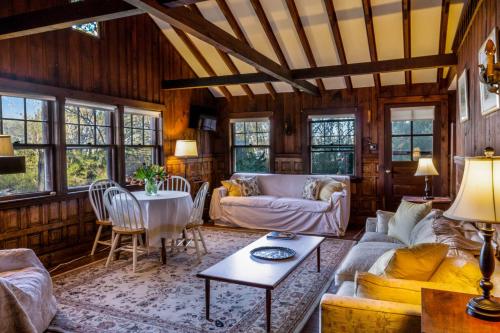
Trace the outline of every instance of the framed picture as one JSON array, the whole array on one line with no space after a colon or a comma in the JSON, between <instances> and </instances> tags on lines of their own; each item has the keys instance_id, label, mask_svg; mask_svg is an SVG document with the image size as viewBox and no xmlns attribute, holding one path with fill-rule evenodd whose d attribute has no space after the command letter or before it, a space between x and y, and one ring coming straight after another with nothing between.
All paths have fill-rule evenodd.
<instances>
[{"instance_id":1,"label":"framed picture","mask_svg":"<svg viewBox=\"0 0 500 333\"><path fill-rule=\"evenodd\" d=\"M468 120L469 120L469 116L468 93L468 82L467 69L464 69L458 80L458 90L459 110L459 114L460 122L464 122Z\"/></svg>"},{"instance_id":2,"label":"framed picture","mask_svg":"<svg viewBox=\"0 0 500 333\"><path fill-rule=\"evenodd\" d=\"M480 83L479 86L480 93L481 111L481 115L486 115L496 111L500 109L500 95L493 93L488 91L487 85ZM497 31L496 26L484 42L480 48L478 54L478 63L486 66L486 58L485 49L486 43L490 38L494 43L497 47ZM495 58L499 59L498 58L498 53Z\"/></svg>"}]
</instances>

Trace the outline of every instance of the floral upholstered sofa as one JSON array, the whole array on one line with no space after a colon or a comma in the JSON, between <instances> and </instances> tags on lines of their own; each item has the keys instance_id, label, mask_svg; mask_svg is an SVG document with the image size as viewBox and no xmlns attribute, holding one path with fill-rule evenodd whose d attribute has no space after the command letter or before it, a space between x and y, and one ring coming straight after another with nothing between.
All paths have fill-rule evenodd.
<instances>
[{"instance_id":1,"label":"floral upholstered sofa","mask_svg":"<svg viewBox=\"0 0 500 333\"><path fill-rule=\"evenodd\" d=\"M326 175L269 174L250 174L236 173L230 179L236 179L240 177L256 177L260 195L254 196L229 196L226 188L222 186L215 189L212 196L210 207L210 218L218 225L235 226L253 229L263 229L280 231L301 232L341 236L345 233L349 219L350 203L350 176ZM334 192L327 201L303 199L303 192L306 181L311 177L320 179L326 177L343 183L343 191Z\"/></svg>"}]
</instances>

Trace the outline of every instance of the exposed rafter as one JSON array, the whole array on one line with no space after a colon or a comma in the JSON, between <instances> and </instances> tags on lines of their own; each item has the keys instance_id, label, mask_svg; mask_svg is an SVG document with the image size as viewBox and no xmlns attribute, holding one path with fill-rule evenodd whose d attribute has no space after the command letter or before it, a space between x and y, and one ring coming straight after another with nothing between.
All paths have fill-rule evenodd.
<instances>
[{"instance_id":1,"label":"exposed rafter","mask_svg":"<svg viewBox=\"0 0 500 333\"><path fill-rule=\"evenodd\" d=\"M312 68L296 69L291 71L292 76L296 79L312 79L332 77L341 77L349 75L361 75L410 70L433 68L439 68L453 66L457 65L457 58L455 54L447 54L443 55L437 55L408 58L370 62ZM252 73L246 74L201 78L189 79L167 80L163 81L162 88L169 90L201 88L215 86L220 86L238 84L244 84L274 82L278 80L273 77L264 73Z\"/></svg>"},{"instance_id":2,"label":"exposed rafter","mask_svg":"<svg viewBox=\"0 0 500 333\"><path fill-rule=\"evenodd\" d=\"M71 3L49 8L6 17L0 19L0 40L25 36L51 31L68 28L74 25L94 21L104 21L142 14L143 12L137 8L120 0L110 0L106 1L98 0L85 0L87 1Z\"/></svg>"},{"instance_id":3,"label":"exposed rafter","mask_svg":"<svg viewBox=\"0 0 500 333\"><path fill-rule=\"evenodd\" d=\"M403 14L403 32L404 50L404 54L405 58L411 58L411 11L410 13L411 7L410 0L403 0L402 10ZM408 89L410 88L412 81L411 71L405 71L405 83Z\"/></svg>"},{"instance_id":4,"label":"exposed rafter","mask_svg":"<svg viewBox=\"0 0 500 333\"><path fill-rule=\"evenodd\" d=\"M164 5L171 8L180 7L190 5L194 5L197 3L202 2L207 0L161 0L160 2Z\"/></svg>"},{"instance_id":5,"label":"exposed rafter","mask_svg":"<svg viewBox=\"0 0 500 333\"><path fill-rule=\"evenodd\" d=\"M343 44L341 35L335 10L332 0L324 0L326 11L328 15L330 25L333 35L340 62L343 65L347 64L347 61L345 51ZM349 91L353 90L352 89L352 81L350 77L346 75L345 80L346 86Z\"/></svg>"},{"instance_id":6,"label":"exposed rafter","mask_svg":"<svg viewBox=\"0 0 500 333\"><path fill-rule=\"evenodd\" d=\"M230 57L225 53L219 49L216 49L219 55L222 59L233 75L235 75L240 74L240 73L236 66ZM252 91L248 85L244 84L240 86L249 98L254 98L254 95ZM196 5L193 4L188 6L192 11L198 15L203 16L203 15Z\"/></svg>"},{"instance_id":7,"label":"exposed rafter","mask_svg":"<svg viewBox=\"0 0 500 333\"><path fill-rule=\"evenodd\" d=\"M441 19L440 26L439 49L439 54L443 54L445 53L447 33L448 21L450 5L450 0L442 0ZM439 68L437 72L437 82L440 83L443 79L443 69Z\"/></svg>"},{"instance_id":8,"label":"exposed rafter","mask_svg":"<svg viewBox=\"0 0 500 333\"><path fill-rule=\"evenodd\" d=\"M294 0L285 0L296 31L299 37L302 47L305 52L308 62L311 67L317 67L317 64L306 34L297 8ZM316 79L316 83L321 91L325 91L325 87L321 79Z\"/></svg>"},{"instance_id":9,"label":"exposed rafter","mask_svg":"<svg viewBox=\"0 0 500 333\"><path fill-rule=\"evenodd\" d=\"M204 57L196 46L192 41L187 34L180 30L175 27L173 27L174 30L179 37L188 48L195 57L200 64L204 69L210 76L216 76L217 74ZM225 87L220 87L221 91L226 98L226 99L231 100L232 96L228 89Z\"/></svg>"},{"instance_id":10,"label":"exposed rafter","mask_svg":"<svg viewBox=\"0 0 500 333\"><path fill-rule=\"evenodd\" d=\"M124 0L127 2L169 24L204 41L241 60L253 66L258 70L274 77L279 80L290 84L304 91L315 95L319 94L318 88L306 81L298 80L293 79L289 70L281 66L228 33L198 15L194 15L188 8L184 7L169 9L153 0Z\"/></svg>"},{"instance_id":11,"label":"exposed rafter","mask_svg":"<svg viewBox=\"0 0 500 333\"><path fill-rule=\"evenodd\" d=\"M371 4L371 0L363 0L363 6L364 16L366 28L369 47L370 57L373 62L377 61L378 59L375 40L375 36L373 24L373 18ZM373 75L376 89L379 91L381 86L380 79L380 75L381 74L377 73Z\"/></svg>"}]
</instances>

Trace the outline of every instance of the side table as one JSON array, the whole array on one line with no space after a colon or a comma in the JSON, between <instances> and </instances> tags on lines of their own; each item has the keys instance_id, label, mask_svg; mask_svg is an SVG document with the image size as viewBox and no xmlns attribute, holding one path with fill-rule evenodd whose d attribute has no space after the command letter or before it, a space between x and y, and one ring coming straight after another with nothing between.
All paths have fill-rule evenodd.
<instances>
[{"instance_id":1,"label":"side table","mask_svg":"<svg viewBox=\"0 0 500 333\"><path fill-rule=\"evenodd\" d=\"M468 315L466 312L466 305L471 297L478 295L473 295L447 291L430 289L422 289L422 306L421 329L422 333L479 333L500 332L500 323L481 320Z\"/></svg>"},{"instance_id":2,"label":"side table","mask_svg":"<svg viewBox=\"0 0 500 333\"><path fill-rule=\"evenodd\" d=\"M432 199L424 199L423 196L403 196L402 200L408 201L409 202L423 204L421 203L426 203L430 201L432 201L432 206L437 209L444 210L448 209L450 206L452 201L450 197L435 197Z\"/></svg>"}]
</instances>

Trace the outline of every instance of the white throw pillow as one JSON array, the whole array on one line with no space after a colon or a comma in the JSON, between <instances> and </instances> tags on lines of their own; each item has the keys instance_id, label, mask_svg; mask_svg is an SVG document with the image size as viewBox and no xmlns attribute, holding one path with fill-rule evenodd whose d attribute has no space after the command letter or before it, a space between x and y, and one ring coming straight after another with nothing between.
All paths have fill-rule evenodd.
<instances>
[{"instance_id":1,"label":"white throw pillow","mask_svg":"<svg viewBox=\"0 0 500 333\"><path fill-rule=\"evenodd\" d=\"M389 220L393 217L395 213L381 210L377 210L376 212L377 220L376 228L376 232L386 234L388 233L388 226Z\"/></svg>"},{"instance_id":2,"label":"white throw pillow","mask_svg":"<svg viewBox=\"0 0 500 333\"><path fill-rule=\"evenodd\" d=\"M321 184L321 180L312 177L308 177L305 182L302 195L303 198L309 200L317 200L318 197Z\"/></svg>"},{"instance_id":3,"label":"white throw pillow","mask_svg":"<svg viewBox=\"0 0 500 333\"><path fill-rule=\"evenodd\" d=\"M388 235L399 240L407 245L410 245L410 235L412 230L418 222L424 218L432 209L432 202L430 201L424 204L417 204L408 202L403 200L399 206L394 216L390 220L388 224Z\"/></svg>"}]
</instances>

